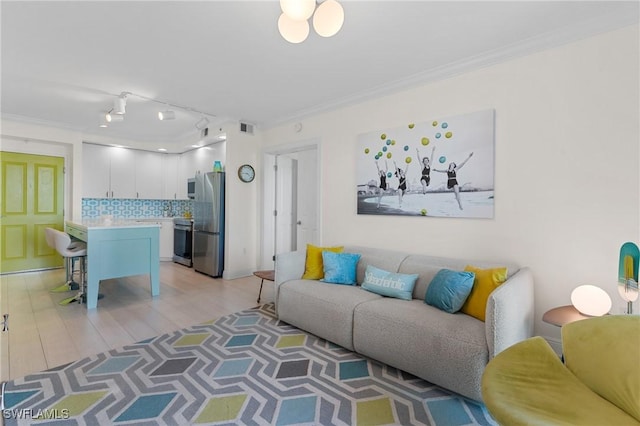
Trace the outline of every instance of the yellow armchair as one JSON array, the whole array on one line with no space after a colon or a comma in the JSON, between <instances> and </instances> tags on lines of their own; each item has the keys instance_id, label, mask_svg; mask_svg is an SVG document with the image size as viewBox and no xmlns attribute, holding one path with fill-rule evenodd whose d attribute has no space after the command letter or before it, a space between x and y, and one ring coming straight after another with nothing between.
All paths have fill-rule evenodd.
<instances>
[{"instance_id":1,"label":"yellow armchair","mask_svg":"<svg viewBox=\"0 0 640 426\"><path fill-rule=\"evenodd\" d=\"M563 362L542 337L534 337L513 345L497 355L488 364L482 377L482 397L490 413L501 425L578 425L583 426L640 425L640 316L621 315L592 318L567 324L562 329Z\"/></svg>"}]
</instances>

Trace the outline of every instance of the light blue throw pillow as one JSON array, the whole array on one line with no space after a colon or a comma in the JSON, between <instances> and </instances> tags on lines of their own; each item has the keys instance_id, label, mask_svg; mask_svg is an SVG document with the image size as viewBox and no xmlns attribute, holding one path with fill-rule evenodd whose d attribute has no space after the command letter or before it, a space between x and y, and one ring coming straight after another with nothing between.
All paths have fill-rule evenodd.
<instances>
[{"instance_id":1,"label":"light blue throw pillow","mask_svg":"<svg viewBox=\"0 0 640 426\"><path fill-rule=\"evenodd\" d=\"M454 271L446 269L440 269L436 274L430 283L427 290L425 298L426 303L449 313L454 313L460 310L472 290L475 276L473 272Z\"/></svg>"},{"instance_id":2,"label":"light blue throw pillow","mask_svg":"<svg viewBox=\"0 0 640 426\"><path fill-rule=\"evenodd\" d=\"M357 264L361 256L360 254L348 253L336 253L328 251L323 251L322 253L324 268L324 277L321 281L329 283L349 285L356 285L356 278Z\"/></svg>"},{"instance_id":3,"label":"light blue throw pillow","mask_svg":"<svg viewBox=\"0 0 640 426\"><path fill-rule=\"evenodd\" d=\"M407 300L411 300L414 287L419 274L404 274L389 272L367 264L364 281L361 287L366 290L385 296Z\"/></svg>"}]
</instances>

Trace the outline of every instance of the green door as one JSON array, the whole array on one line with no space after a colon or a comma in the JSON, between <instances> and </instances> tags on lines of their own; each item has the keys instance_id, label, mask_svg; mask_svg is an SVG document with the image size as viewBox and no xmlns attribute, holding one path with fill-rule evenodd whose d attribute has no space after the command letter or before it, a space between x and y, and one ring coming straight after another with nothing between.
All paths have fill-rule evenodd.
<instances>
[{"instance_id":1,"label":"green door","mask_svg":"<svg viewBox=\"0 0 640 426\"><path fill-rule=\"evenodd\" d=\"M45 239L44 229L49 226L63 231L63 212L64 158L6 152L0 152L1 173L0 178L0 273L34 270L62 266L62 258L56 251L48 246Z\"/></svg>"}]
</instances>

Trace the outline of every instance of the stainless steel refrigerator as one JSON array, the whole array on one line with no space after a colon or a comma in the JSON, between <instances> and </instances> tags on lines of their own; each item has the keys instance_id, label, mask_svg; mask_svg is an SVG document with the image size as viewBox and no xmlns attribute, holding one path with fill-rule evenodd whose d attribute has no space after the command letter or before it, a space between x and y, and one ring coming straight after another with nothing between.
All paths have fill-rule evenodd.
<instances>
[{"instance_id":1,"label":"stainless steel refrigerator","mask_svg":"<svg viewBox=\"0 0 640 426\"><path fill-rule=\"evenodd\" d=\"M196 271L215 277L222 276L224 265L224 238L225 216L225 172L211 172L195 175L195 193L193 213L193 266Z\"/></svg>"}]
</instances>

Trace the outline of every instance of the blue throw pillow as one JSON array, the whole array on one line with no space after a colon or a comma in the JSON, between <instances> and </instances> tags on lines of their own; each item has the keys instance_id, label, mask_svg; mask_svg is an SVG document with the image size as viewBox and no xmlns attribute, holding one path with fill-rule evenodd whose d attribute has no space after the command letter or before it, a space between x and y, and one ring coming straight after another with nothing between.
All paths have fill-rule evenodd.
<instances>
[{"instance_id":1,"label":"blue throw pillow","mask_svg":"<svg viewBox=\"0 0 640 426\"><path fill-rule=\"evenodd\" d=\"M324 277L321 281L329 283L352 285L356 285L356 278L357 264L361 256L360 254L348 253L336 253L328 251L323 251L322 253L324 268Z\"/></svg>"},{"instance_id":2,"label":"blue throw pillow","mask_svg":"<svg viewBox=\"0 0 640 426\"><path fill-rule=\"evenodd\" d=\"M446 269L441 269L433 278L428 287L425 298L426 303L449 313L454 313L460 310L472 290L475 274L471 272L454 271Z\"/></svg>"},{"instance_id":3,"label":"blue throw pillow","mask_svg":"<svg viewBox=\"0 0 640 426\"><path fill-rule=\"evenodd\" d=\"M411 300L413 289L419 274L406 274L394 273L383 270L367 264L364 281L361 287L371 292L386 296L407 300Z\"/></svg>"}]
</instances>

